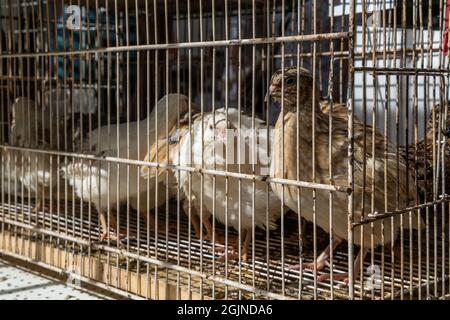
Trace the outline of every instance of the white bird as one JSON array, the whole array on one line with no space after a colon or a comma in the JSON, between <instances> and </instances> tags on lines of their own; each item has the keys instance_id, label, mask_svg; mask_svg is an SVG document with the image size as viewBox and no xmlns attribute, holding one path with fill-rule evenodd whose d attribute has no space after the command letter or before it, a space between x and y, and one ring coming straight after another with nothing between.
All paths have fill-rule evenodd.
<instances>
[{"instance_id":1,"label":"white bird","mask_svg":"<svg viewBox=\"0 0 450 320\"><path fill-rule=\"evenodd\" d=\"M113 226L118 223L113 215L108 215L108 209L115 209L128 201L130 206L146 218L148 211L166 202L166 194L161 184L157 199L155 199L156 183L148 183L143 179L139 179L139 168L135 165L118 164L114 163L107 164L100 161L93 161L90 165L88 160L75 159L68 165L63 167L62 171L66 178L73 187L77 196L84 201L92 203L100 215L100 221L102 228L101 241L109 238L109 225L106 218L110 216L110 221ZM157 139L164 137L166 133L166 122L169 130L177 120L178 115L176 111L179 105L179 112L184 114L188 109L188 100L186 96L177 94L169 94L161 99L148 118L138 122L124 123L118 125L104 126L91 132L87 138L92 144L90 149L83 150L97 155L114 157L135 160L143 160L148 150L148 146L154 143L156 134ZM159 121L155 127L155 119ZM137 202L138 196L141 200Z\"/></svg>"},{"instance_id":2,"label":"white bird","mask_svg":"<svg viewBox=\"0 0 450 320\"><path fill-rule=\"evenodd\" d=\"M11 106L12 116L10 135L11 144L16 147L33 148L43 150L57 149L58 145L57 140L53 136L64 134L65 126L65 121L69 117L67 109L65 117L61 106L60 113L56 112L56 107L47 100L41 105L27 98L19 97L15 101ZM10 157L6 157L8 161L14 159L14 162L10 164L18 174L20 181L30 192L31 198L36 198L36 205L33 211L50 211L53 203L58 197L57 193L59 188L59 198L64 195L64 186L58 185L58 181L61 182L59 175L57 156L29 151L25 151L9 150ZM45 199L50 199L50 209L45 206ZM56 118L57 113L60 117Z\"/></svg>"},{"instance_id":3,"label":"white bird","mask_svg":"<svg viewBox=\"0 0 450 320\"><path fill-rule=\"evenodd\" d=\"M162 164L179 164L179 138L189 133L189 112L179 119L181 120L171 130L167 139L161 139L150 147L149 151L144 161ZM191 195L190 202L182 191L179 199L183 206L183 210L190 219L195 231L197 237L201 239L201 226L199 216L201 210L198 202L194 195ZM174 195L177 191L178 182L174 172L170 170L164 170L165 174L163 175L158 174L158 182L164 188L169 188L169 192ZM212 226L209 220L210 215L205 209L203 212L203 223L207 230L207 235L203 238L207 240L212 240ZM142 167L141 172L141 176L146 179L154 180L157 174L157 168ZM193 119L197 118L200 115L195 115ZM191 208L191 216L189 213Z\"/></svg>"},{"instance_id":4,"label":"white bird","mask_svg":"<svg viewBox=\"0 0 450 320\"><path fill-rule=\"evenodd\" d=\"M229 108L228 112L224 109L219 109L214 112L196 116L193 120L190 135L188 130L183 132L180 136L179 147L179 159L177 152L173 152L171 164L223 171L248 174L264 175L269 173L267 129L261 120L254 119L255 136L259 137L258 141L250 140L250 143L241 138L241 159L232 158L231 154L238 155L237 135L233 137L231 133L239 133L252 137L252 126L253 118L240 114L240 125L241 131L237 130L239 126L239 111ZM191 201L198 211L200 207L200 202L202 198L203 214L203 221L208 223L208 217L212 215L218 220L227 226L231 226L236 230L244 233L242 249L242 259L247 260L249 244L251 240L253 227L273 229L277 227L276 222L281 213L281 203L265 182L248 180L222 176L196 172L191 173L181 170L179 177L179 186L184 192L187 198L191 197ZM206 225L207 233L205 238L212 239L212 229ZM230 258L237 258L237 251L235 247L230 253ZM258 154L254 153L250 146L259 146ZM225 144L227 148L227 154L222 153ZM203 189L200 183L203 175ZM154 169L149 171L155 173Z\"/></svg>"}]
</instances>

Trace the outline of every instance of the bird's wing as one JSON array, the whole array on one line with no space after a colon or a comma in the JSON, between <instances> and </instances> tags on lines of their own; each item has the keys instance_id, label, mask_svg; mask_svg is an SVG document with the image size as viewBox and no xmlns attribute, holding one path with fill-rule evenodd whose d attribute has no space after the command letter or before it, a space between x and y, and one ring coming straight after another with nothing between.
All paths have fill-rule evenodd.
<instances>
[{"instance_id":1,"label":"bird's wing","mask_svg":"<svg viewBox=\"0 0 450 320\"><path fill-rule=\"evenodd\" d=\"M155 139L161 139L166 137L166 130L170 131L177 122L178 118L178 109L182 117L188 111L188 101L186 96L179 94L169 94L158 101L148 118L138 122L124 123L109 126L104 126L93 131L86 137L91 140L92 146L89 151L99 154L122 157L126 158L128 154L128 149L130 149L130 158L138 160L144 158L149 147L154 143ZM195 104L191 109L196 110Z\"/></svg>"},{"instance_id":2,"label":"bird's wing","mask_svg":"<svg viewBox=\"0 0 450 320\"><path fill-rule=\"evenodd\" d=\"M180 122L175 124L171 129L167 138L161 138L151 145L148 152L146 154L144 161L151 162L156 162L168 164L178 164L178 149L181 143L181 140L186 136L188 129L189 115L185 114L180 120ZM156 175L156 171L157 171L155 167L142 167L141 172L141 176L147 179L154 178ZM158 176L164 171L165 170L158 170Z\"/></svg>"},{"instance_id":3,"label":"bird's wing","mask_svg":"<svg viewBox=\"0 0 450 320\"><path fill-rule=\"evenodd\" d=\"M159 142L153 144L144 160L144 161L149 162L156 163L169 164L169 156L168 158L169 150L169 145L166 139L161 139L157 141ZM166 171L162 169L158 169L155 167L149 167L145 166L141 168L141 176L146 179L152 179L156 177L160 177L162 172Z\"/></svg>"}]
</instances>

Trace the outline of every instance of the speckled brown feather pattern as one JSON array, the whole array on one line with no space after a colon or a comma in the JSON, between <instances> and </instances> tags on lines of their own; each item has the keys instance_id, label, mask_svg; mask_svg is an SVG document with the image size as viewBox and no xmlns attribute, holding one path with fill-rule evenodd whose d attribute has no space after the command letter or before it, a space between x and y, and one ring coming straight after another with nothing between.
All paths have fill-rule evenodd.
<instances>
[{"instance_id":1,"label":"speckled brown feather pattern","mask_svg":"<svg viewBox=\"0 0 450 320\"><path fill-rule=\"evenodd\" d=\"M436 174L439 167L439 176L441 178L442 161L438 153L439 127L441 127L441 142L446 142L441 145L444 149L444 158L443 162L445 166L445 178L446 194L450 194L450 113L447 107L447 118L445 123L444 111L441 113L440 105L434 106L435 124L433 129L433 118L431 112L427 124L425 137L417 143L411 143L408 147L404 146L399 147L399 151L405 159L408 158L409 166L414 176L417 171L417 179L421 194L425 198L421 201L432 201L433 197L433 168L435 168ZM438 194L441 194L441 189L442 181L439 177L438 182ZM435 164L433 165L433 152L435 152ZM444 119L440 120L442 116Z\"/></svg>"},{"instance_id":2,"label":"speckled brown feather pattern","mask_svg":"<svg viewBox=\"0 0 450 320\"><path fill-rule=\"evenodd\" d=\"M408 166L412 175L417 178L417 184L421 197L421 201L431 201L433 196L433 149L438 153L438 146L436 143L438 140L438 133L439 123L444 124L444 121L440 122L440 117L444 116L439 105L434 106L435 121L434 132L433 129L433 122L432 113L429 114L429 118L427 124L425 137L416 143L412 143L408 146L399 146L398 149L399 154L404 160L408 159ZM446 123L441 129L441 141L446 141L444 148L444 161L446 176L445 180L446 194L450 194L450 112L448 111ZM333 104L332 108L333 118L340 118L347 121L348 117L348 111L345 104ZM330 111L330 103L321 100L320 105L321 111L327 115ZM441 186L441 179L439 179L439 189ZM360 122L356 117L354 122ZM437 155L435 161L440 161Z\"/></svg>"},{"instance_id":3,"label":"speckled brown feather pattern","mask_svg":"<svg viewBox=\"0 0 450 320\"><path fill-rule=\"evenodd\" d=\"M348 122L341 113L332 113L332 140L331 150L332 176L329 175L329 115L324 114L317 100L313 110L312 77L308 70L301 68L293 67L288 67L284 73L284 111L280 116L275 127L273 156L271 166L271 175L278 178L307 181L313 181L313 165L315 165L315 182L345 186L348 185ZM364 150L364 127L360 121L354 121L354 187L355 211L354 220L358 221L372 212L384 212L406 207L415 202L415 194L411 176L408 177L410 183L407 184L407 170L402 158L396 156L392 147L388 143L388 152L385 156L384 150L386 142L383 136L373 130L371 126L366 126L366 146ZM313 221L313 190L305 188L300 190L300 203L297 202L297 188L272 184L273 191L281 198L284 191L284 203L294 211L299 211L302 216L309 221ZM348 196L342 193L335 193L333 201L333 233L337 238L346 239L348 235L347 220L347 212ZM329 192L316 189L315 208L317 225L329 233ZM278 72L273 75L271 82L271 95L276 102L281 102L282 72ZM359 235L359 229L355 228L355 243L370 246L371 242L370 224L365 229L363 241ZM373 239L375 245L382 244L381 221L374 223ZM391 224L389 219L385 222L384 244L391 241ZM315 120L315 162L312 161L313 119ZM298 90L300 99L297 104L297 81L288 83L286 79L298 79ZM375 158L372 154L372 133L375 137ZM299 151L299 170L297 178L297 147ZM398 215L395 220L395 234L398 230ZM413 215L413 226L417 226L417 216ZM299 127L298 142L297 144L297 123ZM387 172L385 185L384 167ZM365 162L365 175L363 170Z\"/></svg>"}]
</instances>

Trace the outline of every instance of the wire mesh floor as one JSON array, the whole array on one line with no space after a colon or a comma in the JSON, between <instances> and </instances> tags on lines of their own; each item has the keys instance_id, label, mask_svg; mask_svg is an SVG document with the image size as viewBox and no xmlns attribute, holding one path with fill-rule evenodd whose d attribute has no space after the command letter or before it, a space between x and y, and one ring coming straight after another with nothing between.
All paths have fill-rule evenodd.
<instances>
[{"instance_id":1,"label":"wire mesh floor","mask_svg":"<svg viewBox=\"0 0 450 320\"><path fill-rule=\"evenodd\" d=\"M97 214L93 210L89 213L87 204L59 203L59 213L33 212L31 203L23 204L18 200L13 203L0 203L0 222L4 223L0 230L0 242L7 251L16 251L9 240L9 248L5 248L5 236L30 240L37 243L44 243L69 253L100 260L119 269L155 280L154 282L176 287L177 295L172 297L230 299L274 298L313 299L344 299L348 297L348 287L341 281L316 282L313 272L305 270L301 276L298 271L290 270L288 266L299 263L299 251L298 230L289 226L289 219L285 219L285 234L282 238L279 230L270 232L270 236L266 239L266 231L256 230L256 241L250 245L251 251L254 245L255 259L250 254L248 262L229 260L226 264L221 261L222 254L213 253L211 242L199 240L194 233L188 234L188 220L180 207L178 220L176 202L169 205L170 214L166 215L163 209L158 210L158 234L152 229L148 238L145 221L140 218L139 233L137 233L137 212L130 211L130 236L119 243L111 240L109 244L100 242ZM448 256L444 242L430 240L427 248L422 240L421 258L413 251L413 258L409 259L409 237L406 232L403 238L403 260L398 256L399 246L379 248L365 258L363 278L356 281L355 296L363 299L398 298L423 298L446 292L450 286L448 279ZM333 266L334 274L346 272L348 266L347 245L341 245L334 253ZM303 239L303 261L313 261L313 242L311 233L307 230ZM318 230L317 247L319 253L329 242L327 235ZM367 273L367 268L372 265L378 266L381 273L379 279ZM127 286L126 293L131 292L134 286ZM329 267L317 274L329 273ZM229 241L236 233L229 231ZM116 286L112 280L107 286ZM297 221L292 221L290 225L297 225ZM415 244L417 249L417 238L413 237ZM127 215L121 210L121 216Z\"/></svg>"}]
</instances>

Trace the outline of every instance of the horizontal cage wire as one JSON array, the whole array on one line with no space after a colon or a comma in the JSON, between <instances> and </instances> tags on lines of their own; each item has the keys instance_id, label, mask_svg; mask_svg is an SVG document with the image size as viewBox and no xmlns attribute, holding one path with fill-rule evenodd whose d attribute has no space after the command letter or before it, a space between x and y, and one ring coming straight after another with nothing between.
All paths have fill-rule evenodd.
<instances>
[{"instance_id":1,"label":"horizontal cage wire","mask_svg":"<svg viewBox=\"0 0 450 320\"><path fill-rule=\"evenodd\" d=\"M155 299L442 299L450 296L450 188L449 35L450 0L395 1L391 0L294 0L290 1L204 0L11 0L0 3L0 161L0 253L77 279L123 297Z\"/></svg>"}]
</instances>

